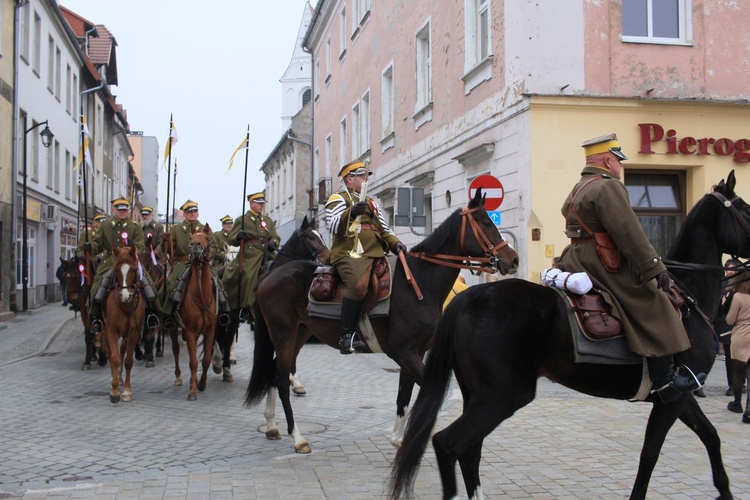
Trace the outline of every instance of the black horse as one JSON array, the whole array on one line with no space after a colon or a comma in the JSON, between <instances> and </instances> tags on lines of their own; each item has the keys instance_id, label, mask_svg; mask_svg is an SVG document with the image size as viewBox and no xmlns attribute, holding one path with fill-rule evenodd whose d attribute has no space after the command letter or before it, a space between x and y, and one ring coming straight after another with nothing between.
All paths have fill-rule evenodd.
<instances>
[{"instance_id":1,"label":"black horse","mask_svg":"<svg viewBox=\"0 0 750 500\"><path fill-rule=\"evenodd\" d=\"M274 259L268 262L268 266L261 266L260 271L259 282L272 271L290 262L297 260L306 260L318 263L327 261L329 250L321 236L315 228L315 219L309 220L306 215L301 224L300 228L296 229L287 241L278 251ZM217 325L216 332L216 338L221 354L222 361L220 370L218 364L214 364L214 372L219 373L223 372L223 380L229 382L234 381L231 373L230 350L238 331L239 325L239 310L233 310L230 316L230 323L226 326Z\"/></svg>"},{"instance_id":2,"label":"black horse","mask_svg":"<svg viewBox=\"0 0 750 500\"><path fill-rule=\"evenodd\" d=\"M400 442L405 410L409 404L415 382L420 384L423 373L423 356L431 342L441 314L441 307L461 268L487 269L497 265L502 273L515 272L518 262L518 255L503 239L484 209L484 199L480 189L466 208L454 212L426 239L410 251L406 258L416 283L423 293L423 300L419 299L408 280L401 262L393 268L390 316L372 319L372 324L377 342L369 342L368 353L379 348L401 366L393 442ZM296 425L289 397L289 375L293 362L310 335L314 335L323 342L337 349L341 322L337 319L324 319L310 316L307 311L308 295L316 264L297 260L272 273L259 284L255 307L256 319L254 357L253 368L245 399L246 405L255 405L267 394L268 398L264 414L267 420L266 436L270 439L280 439L275 419L275 391L268 391L276 387L285 412L288 432L294 436L296 452L311 453L309 445Z\"/></svg>"},{"instance_id":3,"label":"black horse","mask_svg":"<svg viewBox=\"0 0 750 500\"><path fill-rule=\"evenodd\" d=\"M625 400L637 394L642 376L642 365L600 365L574 362L574 348L564 302L554 290L524 280L508 280L473 287L458 296L448 308L439 326L435 344L426 363L424 382L410 416L403 443L396 456L391 476L391 496L397 498L411 486L454 370L463 398L463 415L433 438L445 499L457 495L455 464L458 459L468 495L473 498L480 486L479 467L483 439L503 421L534 399L537 379L543 376L570 388L592 396ZM674 276L688 289L695 300L684 320L692 347L678 356L678 361L698 372L708 373L714 361L714 334L710 322L701 311L711 314L717 310L722 278L721 254L750 257L750 207L735 194L735 178L733 172L696 204L683 223L667 262ZM678 418L697 434L706 447L713 472L713 481L723 500L732 498L720 450L720 437L691 394L685 394L677 402L666 404L652 394L647 400L653 404L640 457L640 465L630 498L645 498L651 476L667 433Z\"/></svg>"}]
</instances>

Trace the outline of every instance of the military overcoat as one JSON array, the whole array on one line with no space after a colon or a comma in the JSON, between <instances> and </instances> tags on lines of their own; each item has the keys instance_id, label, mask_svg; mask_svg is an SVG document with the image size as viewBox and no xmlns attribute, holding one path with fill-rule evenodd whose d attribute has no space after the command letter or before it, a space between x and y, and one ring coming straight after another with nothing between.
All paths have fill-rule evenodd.
<instances>
[{"instance_id":1,"label":"military overcoat","mask_svg":"<svg viewBox=\"0 0 750 500\"><path fill-rule=\"evenodd\" d=\"M95 296L103 275L114 266L114 249L126 246L134 246L138 254L144 250L144 237L141 226L129 219L121 220L113 216L101 224L98 230L94 232L92 239L92 253L98 262L92 289L92 296ZM123 235L127 235L127 239L123 239Z\"/></svg>"},{"instance_id":2,"label":"military overcoat","mask_svg":"<svg viewBox=\"0 0 750 500\"><path fill-rule=\"evenodd\" d=\"M203 231L205 225L199 221L191 223L184 219L181 223L172 226L170 233L171 267L165 283L166 289L166 294L163 290L159 292L159 297L162 301L162 310L167 316L173 312L173 303L170 297L177 284L178 279L187 267L191 264L189 259L190 253L189 243L192 233L198 231Z\"/></svg>"}]
</instances>

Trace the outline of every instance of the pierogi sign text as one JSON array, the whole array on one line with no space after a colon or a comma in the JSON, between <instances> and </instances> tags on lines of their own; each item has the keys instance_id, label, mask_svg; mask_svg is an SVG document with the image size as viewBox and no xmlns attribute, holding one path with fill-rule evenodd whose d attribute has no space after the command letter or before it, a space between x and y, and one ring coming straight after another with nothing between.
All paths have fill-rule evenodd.
<instances>
[{"instance_id":1,"label":"pierogi sign text","mask_svg":"<svg viewBox=\"0 0 750 500\"><path fill-rule=\"evenodd\" d=\"M638 124L640 131L640 154L656 154L653 148L655 144L663 142L667 150L658 152L669 155L705 155L732 156L735 163L741 164L750 162L750 139L742 139L734 140L727 138L695 138L689 136L678 138L676 130L672 129L665 130L661 125L654 123L642 123Z\"/></svg>"}]
</instances>

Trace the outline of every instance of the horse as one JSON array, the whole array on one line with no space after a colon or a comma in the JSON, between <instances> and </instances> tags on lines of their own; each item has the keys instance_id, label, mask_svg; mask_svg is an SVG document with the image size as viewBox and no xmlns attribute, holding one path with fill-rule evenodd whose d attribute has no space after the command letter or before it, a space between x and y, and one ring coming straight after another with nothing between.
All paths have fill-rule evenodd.
<instances>
[{"instance_id":1,"label":"horse","mask_svg":"<svg viewBox=\"0 0 750 500\"><path fill-rule=\"evenodd\" d=\"M408 278L400 261L393 268L390 316L371 319L377 341L370 344L367 352L384 352L401 367L396 404L396 421L391 440L397 445L403 426L403 420L415 383L421 383L423 371L423 355L429 347L441 313L441 307L461 269L494 271L498 268L504 274L515 272L518 264L518 256L502 237L484 208L484 196L478 191L467 207L453 212L438 228L405 257L412 279ZM294 437L296 453L311 453L311 448L295 423L289 396L289 375L292 364L307 339L312 335L331 347L339 349L340 321L309 316L307 310L308 292L317 263L308 261L295 261L287 264L271 274L259 284L255 308L257 321L255 331L254 364L245 397L245 406L252 406L268 395L265 413L267 423L266 438L280 439L275 419L275 393L269 389L276 387L284 409L288 431ZM420 298L415 291L421 287Z\"/></svg>"},{"instance_id":2,"label":"horse","mask_svg":"<svg viewBox=\"0 0 750 500\"><path fill-rule=\"evenodd\" d=\"M526 281L514 279L472 287L457 297L449 307L439 325L435 342L426 363L424 381L409 418L403 442L396 455L391 472L390 492L393 499L411 488L422 456L448 388L453 370L463 396L463 414L445 429L435 434L432 441L440 471L444 498L456 497L455 462L459 463L469 498L482 495L479 472L483 439L505 420L534 399L538 377L546 377L571 389L596 397L627 400L635 396L642 382L642 365L610 365L574 362L574 346L564 301L555 290ZM708 373L715 358L713 328L705 313L712 317L718 306L723 270L721 263L722 253L750 258L750 206L735 194L735 178L733 171L693 207L685 219L665 262L679 285L688 290L689 313L683 312L683 322L691 343L690 349L675 357L696 372ZM706 447L712 468L713 481L722 499L732 498L720 450L720 438L693 395L688 393L675 402L666 404L653 394L645 399L653 405L647 425L637 475L631 493L633 499L645 498L651 476L667 434L678 418L697 434Z\"/></svg>"},{"instance_id":3,"label":"horse","mask_svg":"<svg viewBox=\"0 0 750 500\"><path fill-rule=\"evenodd\" d=\"M139 340L145 313L146 304L141 279L139 275L142 271L139 264L135 247L131 246L114 249L113 282L114 284L113 293L108 293L104 303L103 349L109 359L111 372L111 386L109 394L111 403L119 403L121 396L119 390L121 379L121 363L124 364L126 377L123 384L122 401L128 402L132 400L130 376L132 367L135 348Z\"/></svg>"},{"instance_id":4,"label":"horse","mask_svg":"<svg viewBox=\"0 0 750 500\"><path fill-rule=\"evenodd\" d=\"M262 281L271 272L290 262L297 260L307 260L319 263L327 261L330 252L318 231L315 228L315 220L305 216L299 228L294 231L290 237L278 251L276 255L267 268L261 267L259 281ZM216 336L222 355L223 353L221 366L215 363L214 368L215 373L223 373L223 379L228 382L233 380L230 368L230 353L239 325L239 318L237 314L231 314L231 324L227 327L218 326ZM305 389L296 375L296 365L290 374L295 394L302 395L306 393Z\"/></svg>"},{"instance_id":5,"label":"horse","mask_svg":"<svg viewBox=\"0 0 750 500\"><path fill-rule=\"evenodd\" d=\"M186 343L189 355L189 363L191 375L188 396L189 401L197 401L197 390L204 391L206 387L208 367L211 363L211 345L213 347L218 315L219 299L210 265L209 237L212 231L207 223L202 230L193 232L190 237L190 276L185 286L181 308L174 312L176 323L181 327L183 339ZM177 328L171 328L170 334L175 363L175 376L174 385L182 386L181 371L179 365L179 356L180 348ZM197 348L198 338L203 335L202 376L197 380L198 358Z\"/></svg>"},{"instance_id":6,"label":"horse","mask_svg":"<svg viewBox=\"0 0 750 500\"><path fill-rule=\"evenodd\" d=\"M86 276L93 277L95 271L91 270L88 272L85 271L85 261L75 256L68 260L60 258L63 269L63 279L66 285L66 293L67 301L71 306L74 311L80 312L84 330L84 339L86 352L84 361L81 368L83 370L91 370L91 361L99 361L94 343L93 334L91 330L91 323L87 307L87 302L90 290L90 284L86 281ZM102 353L98 353L101 358L100 366L103 366L106 362L106 358Z\"/></svg>"},{"instance_id":7,"label":"horse","mask_svg":"<svg viewBox=\"0 0 750 500\"><path fill-rule=\"evenodd\" d=\"M157 344L156 357L163 357L164 335L162 324L149 330L144 322L144 326L141 337L141 342L136 347L135 356L138 361L145 358L146 362L145 367L154 367L154 344ZM149 234L146 240L146 246L139 256L139 260L142 264L143 269L150 277L155 289L160 290L166 278L166 270L164 264L159 261L152 247L151 234ZM144 351L141 351L140 346L142 342Z\"/></svg>"}]
</instances>

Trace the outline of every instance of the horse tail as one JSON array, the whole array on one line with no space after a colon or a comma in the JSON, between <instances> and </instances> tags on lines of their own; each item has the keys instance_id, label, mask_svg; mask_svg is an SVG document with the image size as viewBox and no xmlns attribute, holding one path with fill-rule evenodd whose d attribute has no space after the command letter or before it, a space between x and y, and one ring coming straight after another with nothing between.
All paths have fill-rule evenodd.
<instances>
[{"instance_id":1,"label":"horse tail","mask_svg":"<svg viewBox=\"0 0 750 500\"><path fill-rule=\"evenodd\" d=\"M274 347L269 334L267 325L260 311L260 307L255 306L255 312L256 318L254 332L254 355L253 366L249 383L246 391L245 400L245 405L249 407L259 403L266 395L270 388L275 387L274 382L276 371L276 365L274 355Z\"/></svg>"},{"instance_id":2,"label":"horse tail","mask_svg":"<svg viewBox=\"0 0 750 500\"><path fill-rule=\"evenodd\" d=\"M435 341L429 352L422 383L415 403L409 414L403 441L396 455L390 478L390 494L393 499L398 499L403 491L412 485L432 431L435 425L438 413L446 396L450 384L454 358L454 332L462 307L448 307L440 322L435 337Z\"/></svg>"}]
</instances>

